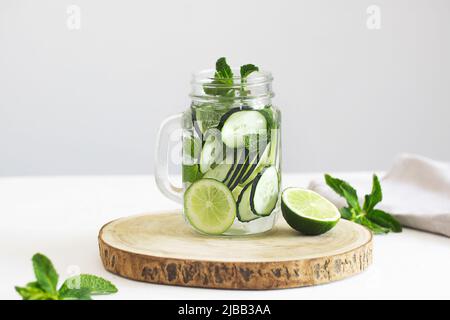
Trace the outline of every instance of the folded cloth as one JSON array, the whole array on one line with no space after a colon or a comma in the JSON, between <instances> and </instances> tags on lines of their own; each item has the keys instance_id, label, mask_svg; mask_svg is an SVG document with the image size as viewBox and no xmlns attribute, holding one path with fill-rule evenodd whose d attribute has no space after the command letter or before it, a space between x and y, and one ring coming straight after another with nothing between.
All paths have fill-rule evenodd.
<instances>
[{"instance_id":1,"label":"folded cloth","mask_svg":"<svg viewBox=\"0 0 450 320\"><path fill-rule=\"evenodd\" d=\"M383 195L383 201L376 207L395 216L403 226L444 235L450 238L450 163L438 162L422 156L405 154L397 157L392 168L381 180ZM309 188L324 196L340 208L346 205L345 200L336 194L332 189L328 187L323 180L314 180L310 182ZM371 177L347 180L345 176L335 176L347 181L356 189L362 203L364 194L369 193L371 188Z\"/></svg>"}]
</instances>

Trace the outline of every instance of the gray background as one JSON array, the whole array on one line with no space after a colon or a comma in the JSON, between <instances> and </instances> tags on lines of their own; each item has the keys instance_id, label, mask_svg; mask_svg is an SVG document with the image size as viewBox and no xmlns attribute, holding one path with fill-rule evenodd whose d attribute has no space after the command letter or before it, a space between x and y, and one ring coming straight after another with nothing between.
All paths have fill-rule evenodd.
<instances>
[{"instance_id":1,"label":"gray background","mask_svg":"<svg viewBox=\"0 0 450 320\"><path fill-rule=\"evenodd\" d=\"M283 165L285 171L371 170L387 168L398 152L413 152L443 160L450 160L450 88L450 4L449 0L325 1L198 0L194 1L172 0L159 1L1 0L0 5L0 175L93 174L135 174L152 172L156 133L160 122L167 116L187 108L190 75L192 71L211 67L218 56L225 56L235 65L254 63L272 71L275 77L276 103L283 111ZM366 7L375 3L381 7L381 30L368 30ZM68 30L66 8L72 3L81 7L81 30Z\"/></svg>"}]
</instances>

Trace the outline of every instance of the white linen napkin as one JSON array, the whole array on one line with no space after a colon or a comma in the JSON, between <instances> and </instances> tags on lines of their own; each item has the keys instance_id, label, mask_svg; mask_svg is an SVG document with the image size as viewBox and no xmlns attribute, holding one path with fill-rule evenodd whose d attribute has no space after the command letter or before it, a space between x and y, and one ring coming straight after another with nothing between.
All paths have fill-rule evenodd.
<instances>
[{"instance_id":1,"label":"white linen napkin","mask_svg":"<svg viewBox=\"0 0 450 320\"><path fill-rule=\"evenodd\" d=\"M422 156L405 154L397 157L392 168L381 180L383 195L383 201L376 207L392 214L400 221L403 226L444 235L450 238L450 163L438 162ZM324 180L314 180L310 182L309 188L324 196L340 208L346 205L345 200L339 196L325 184ZM347 181L355 187L362 203L364 194L369 193L371 189L371 177L354 180L347 180L345 176L335 176Z\"/></svg>"}]
</instances>

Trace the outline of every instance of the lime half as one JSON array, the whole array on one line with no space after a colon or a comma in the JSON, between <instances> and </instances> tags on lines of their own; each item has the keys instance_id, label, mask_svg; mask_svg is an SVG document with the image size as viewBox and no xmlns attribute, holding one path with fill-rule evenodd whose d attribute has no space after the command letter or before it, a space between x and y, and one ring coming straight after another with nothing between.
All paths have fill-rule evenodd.
<instances>
[{"instance_id":1,"label":"lime half","mask_svg":"<svg viewBox=\"0 0 450 320\"><path fill-rule=\"evenodd\" d=\"M286 188L282 195L281 207L284 218L291 227L300 232L307 235L317 235L325 233L334 227L340 219L340 214L337 208L328 200L313 191L299 188Z\"/></svg>"},{"instance_id":2,"label":"lime half","mask_svg":"<svg viewBox=\"0 0 450 320\"><path fill-rule=\"evenodd\" d=\"M222 183L212 179L202 179L193 183L186 191L184 197L184 212L191 225L200 231L209 234L221 234L230 228L233 223L236 216L236 205L233 195L229 189Z\"/></svg>"}]
</instances>

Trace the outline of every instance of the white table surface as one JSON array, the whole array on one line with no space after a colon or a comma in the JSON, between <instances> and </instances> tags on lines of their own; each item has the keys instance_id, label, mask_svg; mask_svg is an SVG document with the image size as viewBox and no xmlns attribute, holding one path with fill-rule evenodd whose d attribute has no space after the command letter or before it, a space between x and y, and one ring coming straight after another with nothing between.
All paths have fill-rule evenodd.
<instances>
[{"instance_id":1,"label":"white table surface","mask_svg":"<svg viewBox=\"0 0 450 320\"><path fill-rule=\"evenodd\" d=\"M366 272L350 278L321 286L267 291L244 291L190 288L150 284L127 280L109 273L103 269L98 253L97 236L99 228L108 221L124 216L147 212L175 209L179 206L165 198L157 190L152 176L79 176L75 177L0 177L0 252L1 256L0 271L0 299L18 299L13 286L24 284L34 279L30 258L34 253L41 252L51 258L60 274L60 278L67 278L78 268L83 273L91 273L110 279L120 289L117 294L109 296L97 296L96 299L321 299L378 298L382 299L399 298L450 298L450 238L407 229L402 233L375 237L373 263ZM315 174L284 174L284 186L306 186Z\"/></svg>"}]
</instances>

